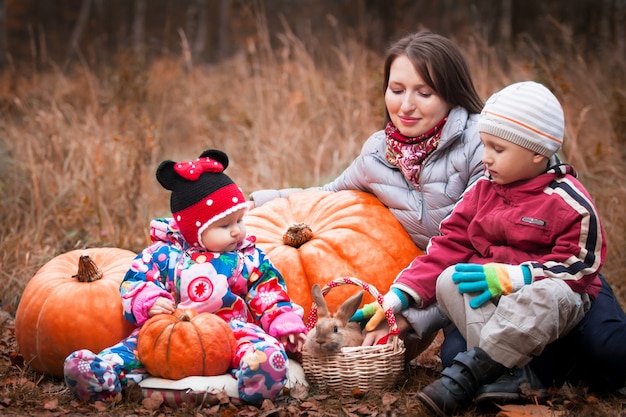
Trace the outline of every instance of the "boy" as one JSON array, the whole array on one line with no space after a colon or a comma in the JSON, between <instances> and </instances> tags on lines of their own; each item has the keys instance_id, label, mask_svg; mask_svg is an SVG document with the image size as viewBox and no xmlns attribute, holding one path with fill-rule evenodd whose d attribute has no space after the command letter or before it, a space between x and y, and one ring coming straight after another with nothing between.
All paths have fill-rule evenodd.
<instances>
[{"instance_id":1,"label":"boy","mask_svg":"<svg viewBox=\"0 0 626 417\"><path fill-rule=\"evenodd\" d=\"M428 256L457 264L446 269L438 278L436 292L440 308L455 324L467 341L468 350L457 355L452 365L444 370L440 379L427 386L418 396L430 409L441 415L448 415L463 407L480 394L480 387L493 382L514 368L521 369L548 344L567 334L582 319L602 285L598 275L605 258L606 246L604 235L594 204L584 187L576 180L573 168L564 164L551 166L550 159L562 145L564 125L562 107L550 91L535 82L522 82L506 87L488 100L477 125L485 148L483 159L488 176L480 180L468 191L442 226L443 236L433 240ZM408 273L398 279L398 285L412 280Z\"/></svg>"},{"instance_id":2,"label":"boy","mask_svg":"<svg viewBox=\"0 0 626 417\"><path fill-rule=\"evenodd\" d=\"M587 191L576 179L574 169L552 158L562 145L564 129L563 111L556 97L546 87L534 82L522 82L511 85L496 93L487 101L477 125L484 147L483 161L487 174L467 190L450 215L441 224L442 235L432 239L425 255L417 258L398 276L385 298L396 313L405 310L412 301L417 308L424 308L436 301L466 339L468 350L457 354L452 365L443 370L441 378L424 388L417 396L428 408L441 416L453 414L471 403L481 392L481 388L513 372L528 372L528 362L543 351L545 346L567 334L584 316L601 287L599 275L606 253L604 234L596 209Z\"/></svg>"}]
</instances>

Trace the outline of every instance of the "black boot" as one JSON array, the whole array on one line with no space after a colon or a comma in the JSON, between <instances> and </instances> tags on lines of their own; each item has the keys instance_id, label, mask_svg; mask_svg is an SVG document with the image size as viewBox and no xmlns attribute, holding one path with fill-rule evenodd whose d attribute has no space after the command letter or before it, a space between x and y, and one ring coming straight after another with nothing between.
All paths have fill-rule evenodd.
<instances>
[{"instance_id":1,"label":"black boot","mask_svg":"<svg viewBox=\"0 0 626 417\"><path fill-rule=\"evenodd\" d=\"M500 377L493 382L482 386L477 390L476 402L492 401L501 402L515 401L524 398L535 397L539 399L544 399L547 395L546 390L540 380L528 365L522 368L515 368Z\"/></svg>"},{"instance_id":2,"label":"black boot","mask_svg":"<svg viewBox=\"0 0 626 417\"><path fill-rule=\"evenodd\" d=\"M509 370L505 367L491 359L487 353L478 346L466 352L462 352L456 355L452 365L442 371L442 377L424 388L417 396L430 410L441 416L451 415L461 408L466 407L475 397L479 387L493 381Z\"/></svg>"}]
</instances>

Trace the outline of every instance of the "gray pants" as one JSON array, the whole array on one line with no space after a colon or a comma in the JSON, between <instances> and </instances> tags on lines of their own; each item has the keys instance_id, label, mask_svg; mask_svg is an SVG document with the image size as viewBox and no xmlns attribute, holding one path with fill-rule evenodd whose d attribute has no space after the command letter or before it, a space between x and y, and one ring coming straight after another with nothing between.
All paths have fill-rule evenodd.
<instances>
[{"instance_id":1,"label":"gray pants","mask_svg":"<svg viewBox=\"0 0 626 417\"><path fill-rule=\"evenodd\" d=\"M451 277L454 270L453 266L446 269L438 278L436 295L440 309L452 320L466 340L468 350L477 346L483 349L492 359L509 368L525 366L534 356L540 355L546 345L566 335L583 317L591 305L588 295L575 293L562 279L543 279L523 287L515 293L492 300L475 309L469 307L469 301L476 293L461 294Z\"/></svg>"}]
</instances>

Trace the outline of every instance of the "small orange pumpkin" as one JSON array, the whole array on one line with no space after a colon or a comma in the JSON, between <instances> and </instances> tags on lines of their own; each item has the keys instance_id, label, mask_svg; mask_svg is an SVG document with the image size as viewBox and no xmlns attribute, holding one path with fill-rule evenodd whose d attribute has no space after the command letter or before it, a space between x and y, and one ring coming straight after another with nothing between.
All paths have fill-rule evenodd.
<instances>
[{"instance_id":1,"label":"small orange pumpkin","mask_svg":"<svg viewBox=\"0 0 626 417\"><path fill-rule=\"evenodd\" d=\"M124 319L119 287L136 254L127 250L116 248L91 248L70 251L59 255L44 264L26 285L16 312L15 327L17 346L26 363L34 370L57 377L63 377L63 366L65 358L77 349L88 349L96 353L107 347L114 345L128 336L135 327Z\"/></svg>"},{"instance_id":2,"label":"small orange pumpkin","mask_svg":"<svg viewBox=\"0 0 626 417\"><path fill-rule=\"evenodd\" d=\"M230 368L232 359L235 353L236 341L233 332L225 321L217 315L208 312L198 313L192 309L179 309L175 310L173 314L157 314L146 321L139 332L137 350L139 360L151 375L168 379L176 380L191 376L211 376L222 375Z\"/></svg>"},{"instance_id":3,"label":"small orange pumpkin","mask_svg":"<svg viewBox=\"0 0 626 417\"><path fill-rule=\"evenodd\" d=\"M288 291L293 300L305 309L305 320L312 304L311 287L316 283L322 287L331 281L342 276L353 276L374 286L382 293L386 292L398 273L417 256L423 254L388 208L373 195L365 192L348 190L339 192L307 191L294 193L285 198L275 199L249 211L244 218L248 233L257 237L256 245L263 250L285 279ZM352 286L343 286L335 289L326 296L329 311L334 312L342 302L359 289ZM370 302L373 298L366 294L363 302Z\"/></svg>"}]
</instances>

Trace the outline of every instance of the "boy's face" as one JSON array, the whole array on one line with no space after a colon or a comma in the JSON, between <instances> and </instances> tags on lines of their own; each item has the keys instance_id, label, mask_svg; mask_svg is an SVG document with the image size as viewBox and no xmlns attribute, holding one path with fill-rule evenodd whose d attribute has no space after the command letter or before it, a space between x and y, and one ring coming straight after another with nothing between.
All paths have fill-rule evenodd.
<instances>
[{"instance_id":1,"label":"boy's face","mask_svg":"<svg viewBox=\"0 0 626 417\"><path fill-rule=\"evenodd\" d=\"M243 221L245 210L241 209L224 217L211 224L202 232L201 237L202 243L206 249L212 252L227 252L235 250L241 241L245 238L246 232L245 222Z\"/></svg>"},{"instance_id":2,"label":"boy's face","mask_svg":"<svg viewBox=\"0 0 626 417\"><path fill-rule=\"evenodd\" d=\"M498 184L509 184L517 181L530 179L537 176L546 170L547 166L547 158L534 152L508 141L484 132L480 132L480 138L484 145L484 149L482 161L492 177L492 181Z\"/></svg>"}]
</instances>

